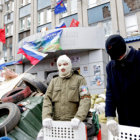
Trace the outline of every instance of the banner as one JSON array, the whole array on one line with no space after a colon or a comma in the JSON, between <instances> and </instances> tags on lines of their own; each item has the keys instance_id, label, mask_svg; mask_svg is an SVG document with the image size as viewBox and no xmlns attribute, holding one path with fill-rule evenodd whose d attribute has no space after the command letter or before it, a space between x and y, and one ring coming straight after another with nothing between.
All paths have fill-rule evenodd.
<instances>
[{"instance_id":1,"label":"banner","mask_svg":"<svg viewBox=\"0 0 140 140\"><path fill-rule=\"evenodd\" d=\"M62 48L61 49L59 41L63 30L61 29L62 30L58 30L50 33L46 35L40 39L34 41L28 42L24 42L24 45L19 48L18 53L19 54L23 54L31 63L31 64L35 65L45 57L47 56L46 52L50 52L54 51L53 52L57 50L61 50Z\"/></svg>"},{"instance_id":2,"label":"banner","mask_svg":"<svg viewBox=\"0 0 140 140\"><path fill-rule=\"evenodd\" d=\"M28 43L30 48L39 52L45 53L46 52L53 52L57 50L62 50L62 49L59 42L60 40L61 35L63 30L61 29L50 33L46 35L40 39L33 41L29 42L25 42L27 45Z\"/></svg>"}]
</instances>

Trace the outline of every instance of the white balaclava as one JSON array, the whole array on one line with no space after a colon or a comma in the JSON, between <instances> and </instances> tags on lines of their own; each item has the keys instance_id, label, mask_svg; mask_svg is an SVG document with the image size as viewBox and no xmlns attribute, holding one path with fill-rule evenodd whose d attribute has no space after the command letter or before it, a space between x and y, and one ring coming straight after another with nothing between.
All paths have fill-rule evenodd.
<instances>
[{"instance_id":1,"label":"white balaclava","mask_svg":"<svg viewBox=\"0 0 140 140\"><path fill-rule=\"evenodd\" d=\"M70 75L71 73L72 68L72 64L70 58L66 55L62 55L58 57L57 61L57 65L59 72L59 76L62 77L66 77Z\"/></svg>"}]
</instances>

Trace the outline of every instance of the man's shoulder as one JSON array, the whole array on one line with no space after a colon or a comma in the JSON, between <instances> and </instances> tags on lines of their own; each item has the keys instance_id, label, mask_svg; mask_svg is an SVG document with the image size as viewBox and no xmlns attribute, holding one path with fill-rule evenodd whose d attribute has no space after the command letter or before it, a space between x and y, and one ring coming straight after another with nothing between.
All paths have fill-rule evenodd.
<instances>
[{"instance_id":1,"label":"man's shoulder","mask_svg":"<svg viewBox=\"0 0 140 140\"><path fill-rule=\"evenodd\" d=\"M84 79L83 75L82 75L78 73L73 73L73 77L79 79Z\"/></svg>"},{"instance_id":2,"label":"man's shoulder","mask_svg":"<svg viewBox=\"0 0 140 140\"><path fill-rule=\"evenodd\" d=\"M106 68L112 68L110 67L115 66L115 62L116 61L112 60L111 61L110 60L106 66Z\"/></svg>"},{"instance_id":3,"label":"man's shoulder","mask_svg":"<svg viewBox=\"0 0 140 140\"><path fill-rule=\"evenodd\" d=\"M56 77L54 77L53 80L55 81L61 78L58 76Z\"/></svg>"},{"instance_id":4,"label":"man's shoulder","mask_svg":"<svg viewBox=\"0 0 140 140\"><path fill-rule=\"evenodd\" d=\"M137 55L140 59L140 50L137 50Z\"/></svg>"}]
</instances>

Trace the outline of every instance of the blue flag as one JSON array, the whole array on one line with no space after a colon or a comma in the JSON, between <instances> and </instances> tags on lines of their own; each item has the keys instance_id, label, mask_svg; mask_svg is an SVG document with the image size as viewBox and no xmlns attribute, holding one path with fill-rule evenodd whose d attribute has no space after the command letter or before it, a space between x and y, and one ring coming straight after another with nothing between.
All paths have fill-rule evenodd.
<instances>
[{"instance_id":1,"label":"blue flag","mask_svg":"<svg viewBox=\"0 0 140 140\"><path fill-rule=\"evenodd\" d=\"M65 12L67 10L64 4L63 0L62 0L58 2L56 7L55 8L54 12L56 13L54 14L57 14Z\"/></svg>"}]
</instances>

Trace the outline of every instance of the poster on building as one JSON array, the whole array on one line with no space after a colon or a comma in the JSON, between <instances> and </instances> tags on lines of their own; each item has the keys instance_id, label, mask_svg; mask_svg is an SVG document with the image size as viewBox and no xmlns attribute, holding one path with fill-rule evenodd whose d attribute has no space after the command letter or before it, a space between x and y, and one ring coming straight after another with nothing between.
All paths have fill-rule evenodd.
<instances>
[{"instance_id":1,"label":"poster on building","mask_svg":"<svg viewBox=\"0 0 140 140\"><path fill-rule=\"evenodd\" d=\"M80 61L80 57L78 56L71 56L70 58L73 65L79 63Z\"/></svg>"},{"instance_id":2,"label":"poster on building","mask_svg":"<svg viewBox=\"0 0 140 140\"><path fill-rule=\"evenodd\" d=\"M83 65L85 66L81 66L81 74L84 76L88 76L89 74L89 70L88 65Z\"/></svg>"},{"instance_id":3,"label":"poster on building","mask_svg":"<svg viewBox=\"0 0 140 140\"><path fill-rule=\"evenodd\" d=\"M101 75L101 66L99 65L93 65L93 69L94 75Z\"/></svg>"},{"instance_id":4,"label":"poster on building","mask_svg":"<svg viewBox=\"0 0 140 140\"><path fill-rule=\"evenodd\" d=\"M93 75L95 75L91 78L90 85L93 86L101 86L103 83L103 81L101 77L101 66L99 65L93 65Z\"/></svg>"},{"instance_id":5,"label":"poster on building","mask_svg":"<svg viewBox=\"0 0 140 140\"><path fill-rule=\"evenodd\" d=\"M90 86L101 86L103 83L103 81L100 75L96 75L92 77L90 82Z\"/></svg>"}]
</instances>

